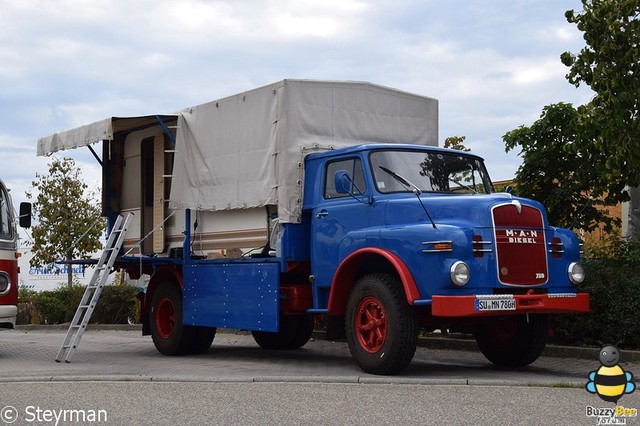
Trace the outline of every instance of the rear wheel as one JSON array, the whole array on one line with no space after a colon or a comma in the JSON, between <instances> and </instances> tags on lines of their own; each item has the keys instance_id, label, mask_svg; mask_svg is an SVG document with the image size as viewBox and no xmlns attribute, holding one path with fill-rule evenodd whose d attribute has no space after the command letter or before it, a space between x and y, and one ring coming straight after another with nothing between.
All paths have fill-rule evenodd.
<instances>
[{"instance_id":1,"label":"rear wheel","mask_svg":"<svg viewBox=\"0 0 640 426\"><path fill-rule=\"evenodd\" d=\"M489 321L478 326L474 332L474 336L481 351L488 360L500 367L523 367L532 363L540 356L546 345L548 333L549 319L547 315L529 315L529 317L518 315L520 316L508 316Z\"/></svg>"},{"instance_id":2,"label":"rear wheel","mask_svg":"<svg viewBox=\"0 0 640 426\"><path fill-rule=\"evenodd\" d=\"M348 300L346 316L345 320L347 340L350 351L359 367L364 371L368 373L385 375L398 373L407 367L413 358L417 344L417 321L414 312L407 302L400 282L397 277L387 274L372 274L363 277L356 284Z\"/></svg>"},{"instance_id":3,"label":"rear wheel","mask_svg":"<svg viewBox=\"0 0 640 426\"><path fill-rule=\"evenodd\" d=\"M279 332L273 332L253 331L252 334L257 344L264 349L273 350L286 350L297 349L305 345L312 336L313 330L313 316L309 315L298 315L294 316L280 316Z\"/></svg>"},{"instance_id":4,"label":"rear wheel","mask_svg":"<svg viewBox=\"0 0 640 426\"><path fill-rule=\"evenodd\" d=\"M192 347L195 332L193 328L183 326L182 321L182 295L178 286L170 282L164 282L155 290L152 301L149 320L152 338L155 346L160 353L167 355L180 355L190 352Z\"/></svg>"},{"instance_id":5,"label":"rear wheel","mask_svg":"<svg viewBox=\"0 0 640 426\"><path fill-rule=\"evenodd\" d=\"M206 352L210 348L215 336L217 328L213 327L191 326L184 326L185 328L193 330L193 339L191 343L190 353L197 354Z\"/></svg>"}]
</instances>

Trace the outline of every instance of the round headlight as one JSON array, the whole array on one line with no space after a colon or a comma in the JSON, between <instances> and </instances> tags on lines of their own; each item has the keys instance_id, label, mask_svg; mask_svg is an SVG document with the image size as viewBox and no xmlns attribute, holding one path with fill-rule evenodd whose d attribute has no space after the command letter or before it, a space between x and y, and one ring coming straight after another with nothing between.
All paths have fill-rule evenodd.
<instances>
[{"instance_id":1,"label":"round headlight","mask_svg":"<svg viewBox=\"0 0 640 426\"><path fill-rule=\"evenodd\" d=\"M470 270L467 264L462 261L457 261L452 264L450 271L450 276L453 283L457 286L461 287L467 284L470 278Z\"/></svg>"},{"instance_id":2,"label":"round headlight","mask_svg":"<svg viewBox=\"0 0 640 426\"><path fill-rule=\"evenodd\" d=\"M576 262L572 262L568 268L568 276L571 282L575 285L579 284L583 282L585 278L585 273L584 268L581 264Z\"/></svg>"},{"instance_id":3,"label":"round headlight","mask_svg":"<svg viewBox=\"0 0 640 426\"><path fill-rule=\"evenodd\" d=\"M1 272L3 273L0 273L0 294L4 294L8 292L10 288L10 281L9 276L5 273Z\"/></svg>"}]
</instances>

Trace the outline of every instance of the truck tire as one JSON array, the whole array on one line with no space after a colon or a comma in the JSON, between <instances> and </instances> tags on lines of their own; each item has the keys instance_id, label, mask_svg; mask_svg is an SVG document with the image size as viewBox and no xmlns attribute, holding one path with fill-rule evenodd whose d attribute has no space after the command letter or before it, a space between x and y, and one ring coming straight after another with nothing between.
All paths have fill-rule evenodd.
<instances>
[{"instance_id":1,"label":"truck tire","mask_svg":"<svg viewBox=\"0 0 640 426\"><path fill-rule=\"evenodd\" d=\"M350 351L358 366L367 373L383 375L395 374L406 368L410 363L414 355L417 344L417 321L415 313L406 300L401 283L395 275L377 273L362 277L355 285L348 301L345 322L347 340Z\"/></svg>"},{"instance_id":2,"label":"truck tire","mask_svg":"<svg viewBox=\"0 0 640 426\"><path fill-rule=\"evenodd\" d=\"M149 320L151 333L154 344L158 351L165 355L181 355L191 352L195 337L195 331L193 327L185 327L182 323L182 295L178 286L170 282L163 282L155 291L153 295Z\"/></svg>"},{"instance_id":3,"label":"truck tire","mask_svg":"<svg viewBox=\"0 0 640 426\"><path fill-rule=\"evenodd\" d=\"M476 327L474 334L478 346L485 357L494 364L500 367L515 368L527 366L539 358L546 345L549 323L548 315L529 315L528 322L526 316L519 315L498 318L484 323Z\"/></svg>"},{"instance_id":4,"label":"truck tire","mask_svg":"<svg viewBox=\"0 0 640 426\"><path fill-rule=\"evenodd\" d=\"M193 326L185 326L183 327L192 330L188 332L193 334L193 339L191 343L191 347L189 353L195 354L204 353L210 348L215 336L217 330L215 327Z\"/></svg>"},{"instance_id":5,"label":"truck tire","mask_svg":"<svg viewBox=\"0 0 640 426\"><path fill-rule=\"evenodd\" d=\"M271 350L288 350L297 349L305 345L312 336L313 330L313 316L309 315L297 315L295 316L280 316L279 332L274 332L252 331L253 338L261 348Z\"/></svg>"}]
</instances>

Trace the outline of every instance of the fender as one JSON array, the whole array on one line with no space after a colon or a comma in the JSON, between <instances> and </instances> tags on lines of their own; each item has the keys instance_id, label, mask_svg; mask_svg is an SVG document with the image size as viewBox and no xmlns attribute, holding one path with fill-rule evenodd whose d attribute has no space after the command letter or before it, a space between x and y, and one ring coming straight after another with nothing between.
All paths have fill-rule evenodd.
<instances>
[{"instance_id":1,"label":"fender","mask_svg":"<svg viewBox=\"0 0 640 426\"><path fill-rule=\"evenodd\" d=\"M373 261L377 258L383 257L393 268L397 273L403 286L405 295L408 303L412 305L414 301L420 299L420 295L415 282L409 270L405 264L397 255L384 249L372 247L368 247L357 250L346 257L339 266L334 276L330 292L328 306L328 313L331 315L345 315L347 299L353 287L356 276L360 265L364 263Z\"/></svg>"},{"instance_id":2,"label":"fender","mask_svg":"<svg viewBox=\"0 0 640 426\"><path fill-rule=\"evenodd\" d=\"M152 275L146 291L144 305L142 308L143 319L150 310L150 304L154 293L159 284L163 282L170 281L177 283L182 291L183 287L183 278L181 268L174 266L161 266Z\"/></svg>"}]
</instances>

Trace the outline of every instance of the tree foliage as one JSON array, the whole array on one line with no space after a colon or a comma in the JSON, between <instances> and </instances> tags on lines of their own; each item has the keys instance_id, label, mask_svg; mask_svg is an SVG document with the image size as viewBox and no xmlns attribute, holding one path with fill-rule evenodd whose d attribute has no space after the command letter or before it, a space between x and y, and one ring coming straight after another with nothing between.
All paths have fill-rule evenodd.
<instances>
[{"instance_id":1,"label":"tree foliage","mask_svg":"<svg viewBox=\"0 0 640 426\"><path fill-rule=\"evenodd\" d=\"M541 117L529 127L522 126L508 133L503 136L507 152L518 147L524 163L519 167L514 181L519 195L539 200L545 205L550 223L562 227L593 230L602 222L608 230L616 221L605 214L604 210L597 208L604 202L591 194L592 181L596 178L596 170L592 165L593 159L588 154L575 152L576 134L579 117L578 111L570 104L560 103L544 107Z\"/></svg>"},{"instance_id":2,"label":"tree foliage","mask_svg":"<svg viewBox=\"0 0 640 426\"><path fill-rule=\"evenodd\" d=\"M640 0L582 0L583 12L567 11L566 18L570 23L574 23L583 34L586 45L578 54L566 52L561 55L562 62L570 68L567 78L573 85L587 84L596 94L588 104L578 108L580 124L578 129L577 150L590 152L597 159L598 177L592 189L595 195L605 194L610 198L620 201L629 199L623 187L640 185L640 123L639 119L640 93Z\"/></svg>"},{"instance_id":3,"label":"tree foliage","mask_svg":"<svg viewBox=\"0 0 640 426\"><path fill-rule=\"evenodd\" d=\"M568 104L546 105L539 120L529 127L521 127L508 133L503 137L507 151L520 147L524 163L517 172L516 179L519 194L540 200L547 208L551 223L590 230L599 222L603 222L607 231L617 222L605 215L606 211L596 209L599 204L609 206L630 199L625 186L640 186L640 124L638 118L640 98L640 20L640 0L581 0L584 8L580 13L570 10L565 14L568 21L575 24L583 34L586 45L578 54L566 52L561 55L561 61L570 68L566 79L577 87L584 83L595 92L591 102L576 108Z\"/></svg>"},{"instance_id":4,"label":"tree foliage","mask_svg":"<svg viewBox=\"0 0 640 426\"><path fill-rule=\"evenodd\" d=\"M444 148L448 148L465 152L472 151L464 145L464 141L466 140L466 136L452 136L446 138L444 142Z\"/></svg>"},{"instance_id":5,"label":"tree foliage","mask_svg":"<svg viewBox=\"0 0 640 426\"><path fill-rule=\"evenodd\" d=\"M49 175L36 174L36 178L31 185L36 194L33 206L33 213L37 223L32 229L32 236L34 240L32 266L40 267L61 259L68 260L85 257L101 247L100 238L105 228L105 222L101 215L99 204L95 201L96 195L87 191L88 187L81 178L81 173L71 158L55 159L49 164ZM68 268L68 284L72 284L72 270ZM33 192L27 192L27 198L34 199Z\"/></svg>"}]
</instances>

